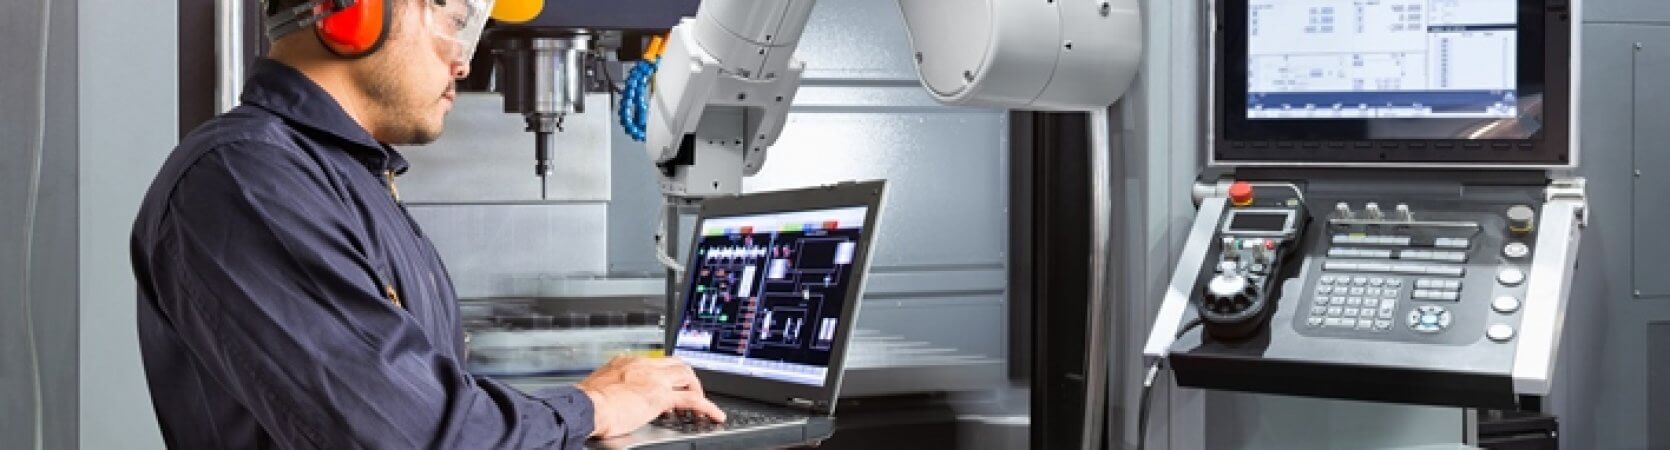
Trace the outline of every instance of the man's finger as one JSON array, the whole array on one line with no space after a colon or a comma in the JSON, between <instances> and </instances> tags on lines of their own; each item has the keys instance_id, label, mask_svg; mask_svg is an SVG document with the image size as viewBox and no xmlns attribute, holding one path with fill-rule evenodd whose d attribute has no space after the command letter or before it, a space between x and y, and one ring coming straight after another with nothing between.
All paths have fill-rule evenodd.
<instances>
[{"instance_id":1,"label":"man's finger","mask_svg":"<svg viewBox=\"0 0 1670 450\"><path fill-rule=\"evenodd\" d=\"M692 411L716 422L724 422L726 419L726 415L719 407L704 396L698 393L693 391L680 393L677 408Z\"/></svg>"}]
</instances>

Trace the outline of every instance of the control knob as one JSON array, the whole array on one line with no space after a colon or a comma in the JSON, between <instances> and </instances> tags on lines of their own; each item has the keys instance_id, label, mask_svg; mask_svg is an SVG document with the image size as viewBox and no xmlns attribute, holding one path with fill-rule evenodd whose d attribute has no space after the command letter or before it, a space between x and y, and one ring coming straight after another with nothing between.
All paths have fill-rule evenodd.
<instances>
[{"instance_id":1,"label":"control knob","mask_svg":"<svg viewBox=\"0 0 1670 450\"><path fill-rule=\"evenodd\" d=\"M1246 276L1235 273L1220 273L1211 279L1207 285L1206 294L1208 307L1218 314L1233 314L1249 306L1254 295L1254 288Z\"/></svg>"},{"instance_id":2,"label":"control knob","mask_svg":"<svg viewBox=\"0 0 1670 450\"><path fill-rule=\"evenodd\" d=\"M1535 218L1535 211L1530 206L1522 205L1516 205L1508 209L1506 213L1509 231L1514 234L1521 235L1529 233L1534 230Z\"/></svg>"},{"instance_id":3,"label":"control knob","mask_svg":"<svg viewBox=\"0 0 1670 450\"><path fill-rule=\"evenodd\" d=\"M1353 218L1354 214L1348 203L1342 202L1336 203L1334 215L1336 219L1348 220Z\"/></svg>"},{"instance_id":4,"label":"control knob","mask_svg":"<svg viewBox=\"0 0 1670 450\"><path fill-rule=\"evenodd\" d=\"M1373 202L1365 204L1365 218L1372 220L1382 220L1384 216L1378 204Z\"/></svg>"},{"instance_id":5,"label":"control knob","mask_svg":"<svg viewBox=\"0 0 1670 450\"><path fill-rule=\"evenodd\" d=\"M1404 221L1406 222L1414 220L1412 212L1409 206L1404 203L1398 203L1395 208L1395 219L1399 221Z\"/></svg>"}]
</instances>

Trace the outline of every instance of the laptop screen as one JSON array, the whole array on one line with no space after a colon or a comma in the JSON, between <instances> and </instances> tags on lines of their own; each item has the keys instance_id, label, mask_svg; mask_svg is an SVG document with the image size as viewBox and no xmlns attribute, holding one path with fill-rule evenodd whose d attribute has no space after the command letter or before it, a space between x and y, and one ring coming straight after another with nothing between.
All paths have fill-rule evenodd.
<instances>
[{"instance_id":1,"label":"laptop screen","mask_svg":"<svg viewBox=\"0 0 1670 450\"><path fill-rule=\"evenodd\" d=\"M672 352L695 368L821 387L828 373L837 334L849 296L859 278L855 258L864 237L868 206L709 217L702 222L688 269L682 309Z\"/></svg>"}]
</instances>

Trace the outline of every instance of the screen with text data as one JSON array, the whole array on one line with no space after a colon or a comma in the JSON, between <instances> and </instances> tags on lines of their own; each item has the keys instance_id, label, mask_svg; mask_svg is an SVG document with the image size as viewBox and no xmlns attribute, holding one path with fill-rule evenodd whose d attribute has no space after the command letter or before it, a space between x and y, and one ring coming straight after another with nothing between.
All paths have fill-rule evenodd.
<instances>
[{"instance_id":1,"label":"screen with text data","mask_svg":"<svg viewBox=\"0 0 1670 450\"><path fill-rule=\"evenodd\" d=\"M1247 31L1247 119L1400 118L1451 118L1474 119L1513 118L1518 114L1518 50L1519 30L1516 0L1249 0Z\"/></svg>"}]
</instances>

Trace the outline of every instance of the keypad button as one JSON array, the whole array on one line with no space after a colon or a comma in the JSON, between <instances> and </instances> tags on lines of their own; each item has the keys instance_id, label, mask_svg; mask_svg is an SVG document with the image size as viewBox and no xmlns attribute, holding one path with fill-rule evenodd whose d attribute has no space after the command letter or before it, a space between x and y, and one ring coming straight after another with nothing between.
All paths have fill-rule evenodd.
<instances>
[{"instance_id":1,"label":"keypad button","mask_svg":"<svg viewBox=\"0 0 1670 450\"><path fill-rule=\"evenodd\" d=\"M1348 297L1347 301L1346 306L1350 307L1351 306L1361 306L1363 301L1363 297Z\"/></svg>"},{"instance_id":2,"label":"keypad button","mask_svg":"<svg viewBox=\"0 0 1670 450\"><path fill-rule=\"evenodd\" d=\"M1328 307L1324 306L1313 306L1311 309L1311 314L1316 315L1323 315L1327 314Z\"/></svg>"},{"instance_id":3,"label":"keypad button","mask_svg":"<svg viewBox=\"0 0 1670 450\"><path fill-rule=\"evenodd\" d=\"M1364 298L1362 302L1361 306L1367 308L1373 308L1378 306L1380 299L1374 298Z\"/></svg>"},{"instance_id":4,"label":"keypad button","mask_svg":"<svg viewBox=\"0 0 1670 450\"><path fill-rule=\"evenodd\" d=\"M1331 316L1338 316L1343 314L1344 307L1338 306L1333 306L1328 308L1327 314Z\"/></svg>"},{"instance_id":5,"label":"keypad button","mask_svg":"<svg viewBox=\"0 0 1670 450\"><path fill-rule=\"evenodd\" d=\"M1425 269L1426 273L1436 275L1455 277L1460 277L1464 275L1465 271L1464 267L1452 266L1432 266Z\"/></svg>"},{"instance_id":6,"label":"keypad button","mask_svg":"<svg viewBox=\"0 0 1670 450\"><path fill-rule=\"evenodd\" d=\"M1307 319L1307 325L1311 327L1318 327L1322 325L1324 321L1324 318L1318 317L1311 317Z\"/></svg>"},{"instance_id":7,"label":"keypad button","mask_svg":"<svg viewBox=\"0 0 1670 450\"><path fill-rule=\"evenodd\" d=\"M1512 326L1505 324L1494 324L1487 328L1486 336L1492 341L1503 342L1510 340L1514 335L1514 330Z\"/></svg>"},{"instance_id":8,"label":"keypad button","mask_svg":"<svg viewBox=\"0 0 1670 450\"><path fill-rule=\"evenodd\" d=\"M1520 306L1520 302L1516 297L1510 296L1499 296L1492 301L1492 309L1499 313L1508 314L1512 313L1518 310Z\"/></svg>"},{"instance_id":9,"label":"keypad button","mask_svg":"<svg viewBox=\"0 0 1670 450\"><path fill-rule=\"evenodd\" d=\"M1410 311L1408 318L1408 324L1411 330L1424 333L1435 333L1441 331L1450 325L1452 318L1448 310L1442 307L1434 305L1422 305Z\"/></svg>"},{"instance_id":10,"label":"keypad button","mask_svg":"<svg viewBox=\"0 0 1670 450\"><path fill-rule=\"evenodd\" d=\"M1392 320L1376 320L1374 324L1376 330L1380 331L1384 331L1389 330L1392 324Z\"/></svg>"},{"instance_id":11,"label":"keypad button","mask_svg":"<svg viewBox=\"0 0 1670 450\"><path fill-rule=\"evenodd\" d=\"M1366 285L1367 281L1367 277L1358 276L1352 278L1351 283L1354 286L1362 286Z\"/></svg>"}]
</instances>

